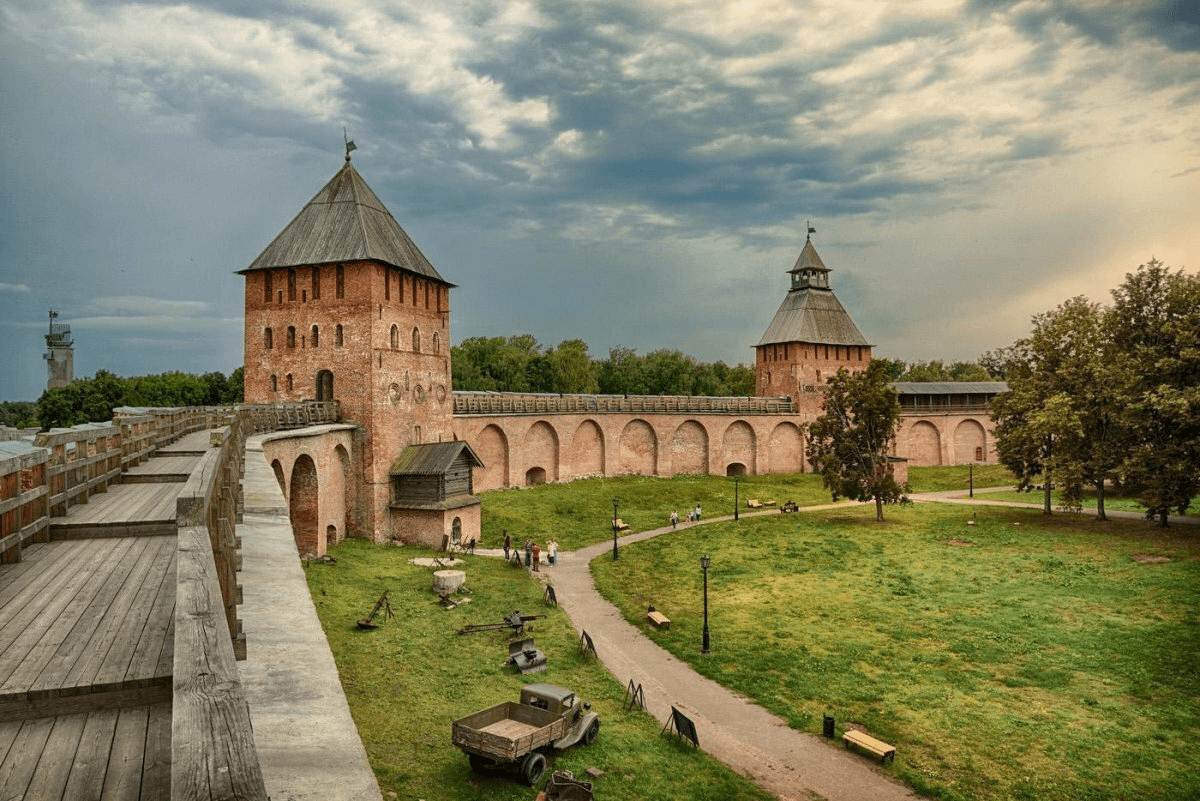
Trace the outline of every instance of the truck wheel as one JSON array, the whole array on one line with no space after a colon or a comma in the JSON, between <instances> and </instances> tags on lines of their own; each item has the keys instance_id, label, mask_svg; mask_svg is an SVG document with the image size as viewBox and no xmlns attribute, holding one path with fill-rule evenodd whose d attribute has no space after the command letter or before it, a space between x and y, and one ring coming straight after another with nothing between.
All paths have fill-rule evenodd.
<instances>
[{"instance_id":1,"label":"truck wheel","mask_svg":"<svg viewBox=\"0 0 1200 801\"><path fill-rule=\"evenodd\" d=\"M468 754L468 758L471 769L477 774L484 775L488 774L494 771L494 763L486 758L475 754Z\"/></svg>"},{"instance_id":2,"label":"truck wheel","mask_svg":"<svg viewBox=\"0 0 1200 801\"><path fill-rule=\"evenodd\" d=\"M521 771L522 778L531 787L536 786L543 776L547 768L547 764L545 756L537 752L532 752L525 759L522 764Z\"/></svg>"},{"instance_id":3,"label":"truck wheel","mask_svg":"<svg viewBox=\"0 0 1200 801\"><path fill-rule=\"evenodd\" d=\"M584 734L582 739L584 744L590 746L596 741L600 728L600 720L595 720Z\"/></svg>"}]
</instances>

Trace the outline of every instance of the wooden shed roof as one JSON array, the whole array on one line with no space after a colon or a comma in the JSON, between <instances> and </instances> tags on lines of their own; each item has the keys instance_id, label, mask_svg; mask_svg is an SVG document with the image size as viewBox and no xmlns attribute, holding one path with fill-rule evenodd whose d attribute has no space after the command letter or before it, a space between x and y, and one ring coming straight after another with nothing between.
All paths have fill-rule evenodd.
<instances>
[{"instance_id":1,"label":"wooden shed roof","mask_svg":"<svg viewBox=\"0 0 1200 801\"><path fill-rule=\"evenodd\" d=\"M242 274L259 270L365 260L374 260L449 285L421 252L347 159L345 165L308 203L254 261Z\"/></svg>"},{"instance_id":2,"label":"wooden shed roof","mask_svg":"<svg viewBox=\"0 0 1200 801\"><path fill-rule=\"evenodd\" d=\"M455 440L446 442L420 444L407 446L390 469L390 475L396 476L413 475L441 475L446 473L461 455L465 456L468 464L474 467L482 467L483 463L465 441Z\"/></svg>"}]
</instances>

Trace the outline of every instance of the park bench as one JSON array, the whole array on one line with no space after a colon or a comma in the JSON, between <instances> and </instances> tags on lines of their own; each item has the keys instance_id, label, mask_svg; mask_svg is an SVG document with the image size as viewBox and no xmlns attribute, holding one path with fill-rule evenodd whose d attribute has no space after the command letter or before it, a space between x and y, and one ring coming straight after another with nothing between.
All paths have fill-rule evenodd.
<instances>
[{"instance_id":1,"label":"park bench","mask_svg":"<svg viewBox=\"0 0 1200 801\"><path fill-rule=\"evenodd\" d=\"M630 530L630 526L621 519L619 518L615 518L614 525L617 530L622 532Z\"/></svg>"},{"instance_id":2,"label":"park bench","mask_svg":"<svg viewBox=\"0 0 1200 801\"><path fill-rule=\"evenodd\" d=\"M847 748L852 743L881 757L881 762L886 761L890 758L894 764L895 747L874 738L860 731L848 730L842 737Z\"/></svg>"},{"instance_id":3,"label":"park bench","mask_svg":"<svg viewBox=\"0 0 1200 801\"><path fill-rule=\"evenodd\" d=\"M647 619L659 629L669 629L671 622L666 616L654 609L654 607L649 607L647 614Z\"/></svg>"},{"instance_id":4,"label":"park bench","mask_svg":"<svg viewBox=\"0 0 1200 801\"><path fill-rule=\"evenodd\" d=\"M763 503L757 499L748 499L747 502L748 507L754 509L763 508Z\"/></svg>"}]
</instances>

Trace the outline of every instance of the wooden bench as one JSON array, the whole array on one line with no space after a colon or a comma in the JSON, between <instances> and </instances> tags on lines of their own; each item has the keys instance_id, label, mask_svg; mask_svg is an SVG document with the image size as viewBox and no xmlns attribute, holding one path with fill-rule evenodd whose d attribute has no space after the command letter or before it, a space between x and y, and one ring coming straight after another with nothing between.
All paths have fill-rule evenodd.
<instances>
[{"instance_id":1,"label":"wooden bench","mask_svg":"<svg viewBox=\"0 0 1200 801\"><path fill-rule=\"evenodd\" d=\"M631 527L621 519L617 517L614 522L615 527L619 531L629 531Z\"/></svg>"},{"instance_id":2,"label":"wooden bench","mask_svg":"<svg viewBox=\"0 0 1200 801\"><path fill-rule=\"evenodd\" d=\"M763 508L763 503L757 499L747 499L747 507L754 509Z\"/></svg>"},{"instance_id":3,"label":"wooden bench","mask_svg":"<svg viewBox=\"0 0 1200 801\"><path fill-rule=\"evenodd\" d=\"M852 743L881 757L881 762L885 762L890 758L894 764L895 747L874 738L860 731L848 730L842 737L847 748Z\"/></svg>"},{"instance_id":4,"label":"wooden bench","mask_svg":"<svg viewBox=\"0 0 1200 801\"><path fill-rule=\"evenodd\" d=\"M671 622L666 616L651 607L647 613L647 620L660 629L669 629Z\"/></svg>"}]
</instances>

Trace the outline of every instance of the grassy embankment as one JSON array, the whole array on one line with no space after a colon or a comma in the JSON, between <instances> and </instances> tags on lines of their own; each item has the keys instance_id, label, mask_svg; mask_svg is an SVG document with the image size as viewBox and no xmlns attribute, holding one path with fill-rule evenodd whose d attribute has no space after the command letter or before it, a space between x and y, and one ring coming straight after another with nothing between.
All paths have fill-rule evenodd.
<instances>
[{"instance_id":1,"label":"grassy embankment","mask_svg":"<svg viewBox=\"0 0 1200 801\"><path fill-rule=\"evenodd\" d=\"M819 732L822 713L834 713L840 727L853 722L898 747L894 773L923 793L942 799L1175 799L1200 797L1200 775L1190 751L1200 731L1200 548L1191 529L1158 529L1148 522L1097 523L1089 518L998 507L971 509L924 504L887 510L885 524L873 523L873 509L856 507L715 524L628 546L629 559L593 561L598 586L638 626L649 602L673 619L670 631L645 633L703 674L755 700L802 730ZM710 554L709 591L713 654L699 654L702 619L700 553Z\"/></svg>"},{"instance_id":2,"label":"grassy embankment","mask_svg":"<svg viewBox=\"0 0 1200 801\"><path fill-rule=\"evenodd\" d=\"M422 549L372 545L352 539L332 550L337 565L311 564L306 571L312 595L338 665L348 702L385 798L436 801L529 801L535 794L513 777L473 775L466 757L450 744L452 720L504 700L515 700L524 683L543 681L570 687L598 711L603 724L598 741L590 747L577 746L559 755L552 769L567 769L583 780L586 768L594 766L606 773L596 781L597 796L611 801L695 799L765 801L769 796L709 756L670 735L660 735L661 724L642 711L623 711L624 689L594 659L584 663L577 654L577 636L562 611L542 603L542 586L525 571L486 556L465 557L470 603L450 611L441 608L432 589L432 569L409 564L411 558L438 555ZM547 617L533 622L528 633L548 656L548 670L524 677L505 667L508 637L496 631L459 636L455 632L465 624L498 622L515 609ZM354 621L365 616L386 588L396 617L372 631L358 631Z\"/></svg>"},{"instance_id":3,"label":"grassy embankment","mask_svg":"<svg viewBox=\"0 0 1200 801\"><path fill-rule=\"evenodd\" d=\"M929 505L886 509L884 525L853 504L835 510L759 517L689 528L633 546L635 559L593 562L599 585L638 626L650 601L673 618L672 631L646 633L702 672L751 697L803 730L817 732L823 711L861 725L899 747L894 773L924 792L945 799L1183 798L1200 795L1200 779L1188 752L1200 732L1200 551L1187 529L1162 531L1143 523L1095 523L1088 518L1000 508L975 510L975 526L964 509ZM527 798L528 789L506 779L475 777L448 740L451 719L515 695L525 680L501 668L505 641L491 634L453 635L462 624L497 621L514 608L550 615L531 632L550 657L550 670L533 677L574 687L600 711L605 726L595 747L563 753L557 765L579 773L593 765L607 772L596 785L605 798L759 798L760 792L710 759L659 733L660 724L641 713L622 711L623 691L599 665L579 662L575 635L561 612L541 606L541 587L524 573L480 556L467 560L473 603L448 613L436 605L428 569L407 564L420 551L350 542L337 548L338 565L309 567L310 586L339 665L353 712L383 789L404 798ZM630 477L487 493L484 505L485 546L495 546L504 526L519 536L556 536L567 550L610 537L611 497L621 497L621 516L637 530L664 525L673 504L682 513L698 500L709 517L732 512L733 481L717 477L664 479ZM740 496L815 504L829 502L817 476L743 478ZM713 555L709 586L714 653L700 658L700 552ZM967 487L962 468L913 469L914 492ZM399 618L368 634L354 628L385 587ZM989 480L976 469L976 488Z\"/></svg>"}]
</instances>

